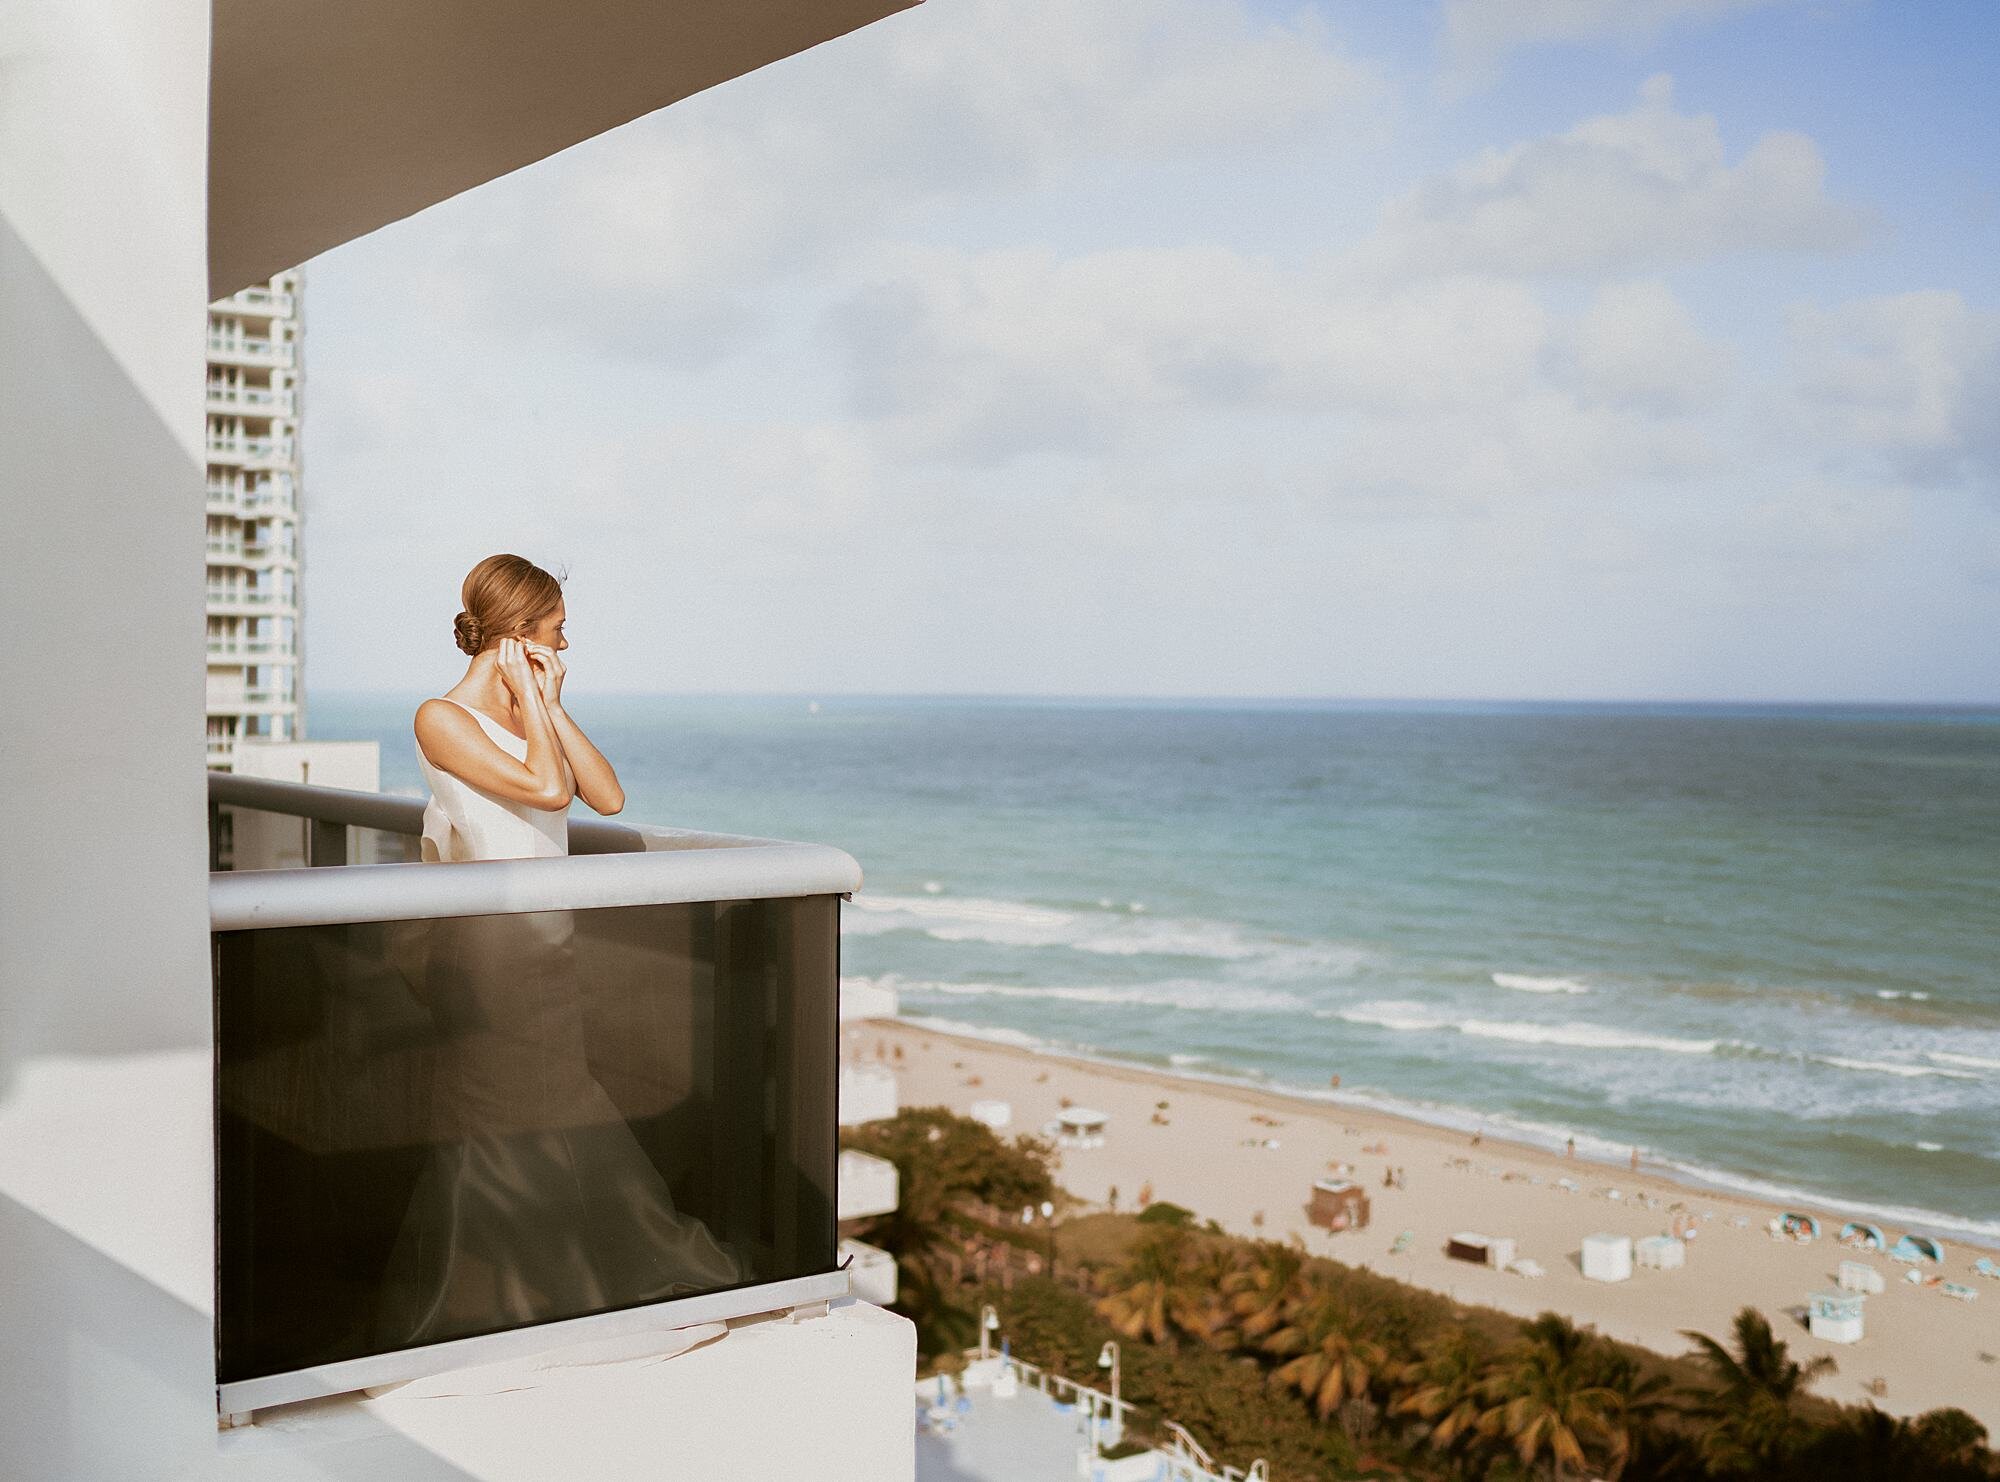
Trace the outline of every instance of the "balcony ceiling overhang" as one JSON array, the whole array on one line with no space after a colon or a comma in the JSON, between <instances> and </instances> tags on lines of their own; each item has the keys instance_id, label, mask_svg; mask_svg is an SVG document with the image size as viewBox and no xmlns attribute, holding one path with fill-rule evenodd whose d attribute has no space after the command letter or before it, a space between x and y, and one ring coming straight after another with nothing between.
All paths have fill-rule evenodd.
<instances>
[{"instance_id":1,"label":"balcony ceiling overhang","mask_svg":"<svg viewBox=\"0 0 2000 1482\"><path fill-rule=\"evenodd\" d=\"M217 299L363 234L681 99L914 5L918 0L214 0L209 155L209 290Z\"/></svg>"}]
</instances>

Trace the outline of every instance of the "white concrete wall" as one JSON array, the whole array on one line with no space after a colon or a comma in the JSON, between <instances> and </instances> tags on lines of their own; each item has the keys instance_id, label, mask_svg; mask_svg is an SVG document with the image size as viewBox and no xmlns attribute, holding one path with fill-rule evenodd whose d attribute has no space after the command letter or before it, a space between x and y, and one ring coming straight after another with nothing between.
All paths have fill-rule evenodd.
<instances>
[{"instance_id":1,"label":"white concrete wall","mask_svg":"<svg viewBox=\"0 0 2000 1482\"><path fill-rule=\"evenodd\" d=\"M584 1366L553 1381L465 1405L332 1402L251 1432L259 1447L217 1431L213 1363L213 1191L203 709L205 663L203 489L209 11L206 0L0 0L0 634L0 755L18 789L0 859L0 1477L75 1482L218 1478L422 1479L697 1476L910 1479L914 1468L906 1388L915 1342L906 1321L868 1308L782 1330L736 1332L675 1360Z\"/></svg>"},{"instance_id":2,"label":"white concrete wall","mask_svg":"<svg viewBox=\"0 0 2000 1482\"><path fill-rule=\"evenodd\" d=\"M176 1064L205 1067L209 1052L202 727L204 681L202 480L208 6L199 0L0 0L0 511L6 532L0 615L9 650L0 668L0 754L19 789L0 862L0 1395L0 1475L76 1479L200 1475L214 1448L209 1267L212 1236L207 1075L173 1075ZM199 1171L164 1186L144 1175L163 1166Z\"/></svg>"}]
</instances>

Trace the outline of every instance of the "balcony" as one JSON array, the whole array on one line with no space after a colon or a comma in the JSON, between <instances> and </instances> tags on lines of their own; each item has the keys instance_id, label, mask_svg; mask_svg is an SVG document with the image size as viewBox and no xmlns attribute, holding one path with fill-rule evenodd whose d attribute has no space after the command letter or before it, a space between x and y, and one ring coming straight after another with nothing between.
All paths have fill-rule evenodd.
<instances>
[{"instance_id":1,"label":"balcony","mask_svg":"<svg viewBox=\"0 0 2000 1482\"><path fill-rule=\"evenodd\" d=\"M287 292L274 291L266 288L247 288L211 305L213 311L252 317L290 317L294 311L293 296Z\"/></svg>"},{"instance_id":2,"label":"balcony","mask_svg":"<svg viewBox=\"0 0 2000 1482\"><path fill-rule=\"evenodd\" d=\"M206 607L208 612L218 615L257 615L288 612L293 606L292 599L276 591L255 590L238 587L211 587L206 588Z\"/></svg>"},{"instance_id":3,"label":"balcony","mask_svg":"<svg viewBox=\"0 0 2000 1482\"><path fill-rule=\"evenodd\" d=\"M894 1072L884 1068L848 1063L840 1068L838 1079L839 1118L841 1125L859 1125L896 1116L898 1108L898 1086Z\"/></svg>"},{"instance_id":4,"label":"balcony","mask_svg":"<svg viewBox=\"0 0 2000 1482\"><path fill-rule=\"evenodd\" d=\"M854 861L829 847L571 819L571 856L455 864L346 864L347 859L413 856L424 808L421 800L210 774L211 835L219 841L226 814L244 864L257 828L296 830L311 868L219 871L210 880L217 1057L216 1331L221 1410L233 1413L519 1357L564 1344L810 1307L848 1291L836 1246L838 901L861 883Z\"/></svg>"},{"instance_id":5,"label":"balcony","mask_svg":"<svg viewBox=\"0 0 2000 1482\"><path fill-rule=\"evenodd\" d=\"M899 1195L899 1177L895 1164L881 1157L847 1148L839 1153L837 1217L841 1221L863 1219L893 1212L897 1206Z\"/></svg>"},{"instance_id":6,"label":"balcony","mask_svg":"<svg viewBox=\"0 0 2000 1482\"><path fill-rule=\"evenodd\" d=\"M207 656L211 662L248 662L278 658L290 659L297 657L288 646L274 639L241 639L211 638L207 644Z\"/></svg>"},{"instance_id":7,"label":"balcony","mask_svg":"<svg viewBox=\"0 0 2000 1482\"><path fill-rule=\"evenodd\" d=\"M290 367L294 362L294 345L290 342L259 338L210 334L208 338L208 359L212 362L259 366Z\"/></svg>"},{"instance_id":8,"label":"balcony","mask_svg":"<svg viewBox=\"0 0 2000 1482\"><path fill-rule=\"evenodd\" d=\"M287 416L292 414L294 399L291 390L276 391L266 386L241 386L225 383L209 382L206 391L206 402L210 410L260 417Z\"/></svg>"},{"instance_id":9,"label":"balcony","mask_svg":"<svg viewBox=\"0 0 2000 1482\"><path fill-rule=\"evenodd\" d=\"M248 465L291 461L294 445L291 438L210 436L206 443L206 459L212 463L238 463Z\"/></svg>"}]
</instances>

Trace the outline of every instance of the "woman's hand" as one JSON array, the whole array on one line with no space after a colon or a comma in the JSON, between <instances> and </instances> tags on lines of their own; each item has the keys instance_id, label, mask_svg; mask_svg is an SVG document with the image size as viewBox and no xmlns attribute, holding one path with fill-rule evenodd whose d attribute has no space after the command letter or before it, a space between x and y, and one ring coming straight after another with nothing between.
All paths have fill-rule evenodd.
<instances>
[{"instance_id":1,"label":"woman's hand","mask_svg":"<svg viewBox=\"0 0 2000 1482\"><path fill-rule=\"evenodd\" d=\"M566 675L566 668L556 650L549 646L523 641L546 705L559 707L562 686Z\"/></svg>"},{"instance_id":2,"label":"woman's hand","mask_svg":"<svg viewBox=\"0 0 2000 1482\"><path fill-rule=\"evenodd\" d=\"M498 670L504 683L510 691L516 704L524 706L530 690L538 687L536 674L523 640L516 638L502 638L498 651Z\"/></svg>"}]
</instances>

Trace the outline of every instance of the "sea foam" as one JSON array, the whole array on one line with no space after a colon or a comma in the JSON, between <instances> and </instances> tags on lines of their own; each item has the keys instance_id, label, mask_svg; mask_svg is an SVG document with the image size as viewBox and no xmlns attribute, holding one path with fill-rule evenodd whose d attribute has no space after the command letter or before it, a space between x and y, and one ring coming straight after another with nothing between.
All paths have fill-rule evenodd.
<instances>
[{"instance_id":1,"label":"sea foam","mask_svg":"<svg viewBox=\"0 0 2000 1482\"><path fill-rule=\"evenodd\" d=\"M1515 991L1543 994L1584 994L1592 991L1588 985L1569 978L1493 972L1490 979L1497 986Z\"/></svg>"},{"instance_id":2,"label":"sea foam","mask_svg":"<svg viewBox=\"0 0 2000 1482\"><path fill-rule=\"evenodd\" d=\"M1422 1005L1406 1001L1380 1001L1319 1013L1347 1022L1406 1032L1450 1031L1469 1036L1528 1044L1591 1049L1631 1049L1683 1054L1710 1054L1722 1043L1715 1039L1691 1039L1642 1033L1605 1026L1576 1023L1557 1024L1442 1017Z\"/></svg>"},{"instance_id":3,"label":"sea foam","mask_svg":"<svg viewBox=\"0 0 2000 1482\"><path fill-rule=\"evenodd\" d=\"M1239 964L1261 977L1341 977L1353 972L1362 954L1336 943L1300 941L1259 935L1233 923L1147 915L1136 901L1128 909L1070 910L976 897L872 895L857 895L843 918L843 930L853 936L874 936L900 931L920 933L937 941L1031 948L1058 948L1113 957L1164 956Z\"/></svg>"}]
</instances>

